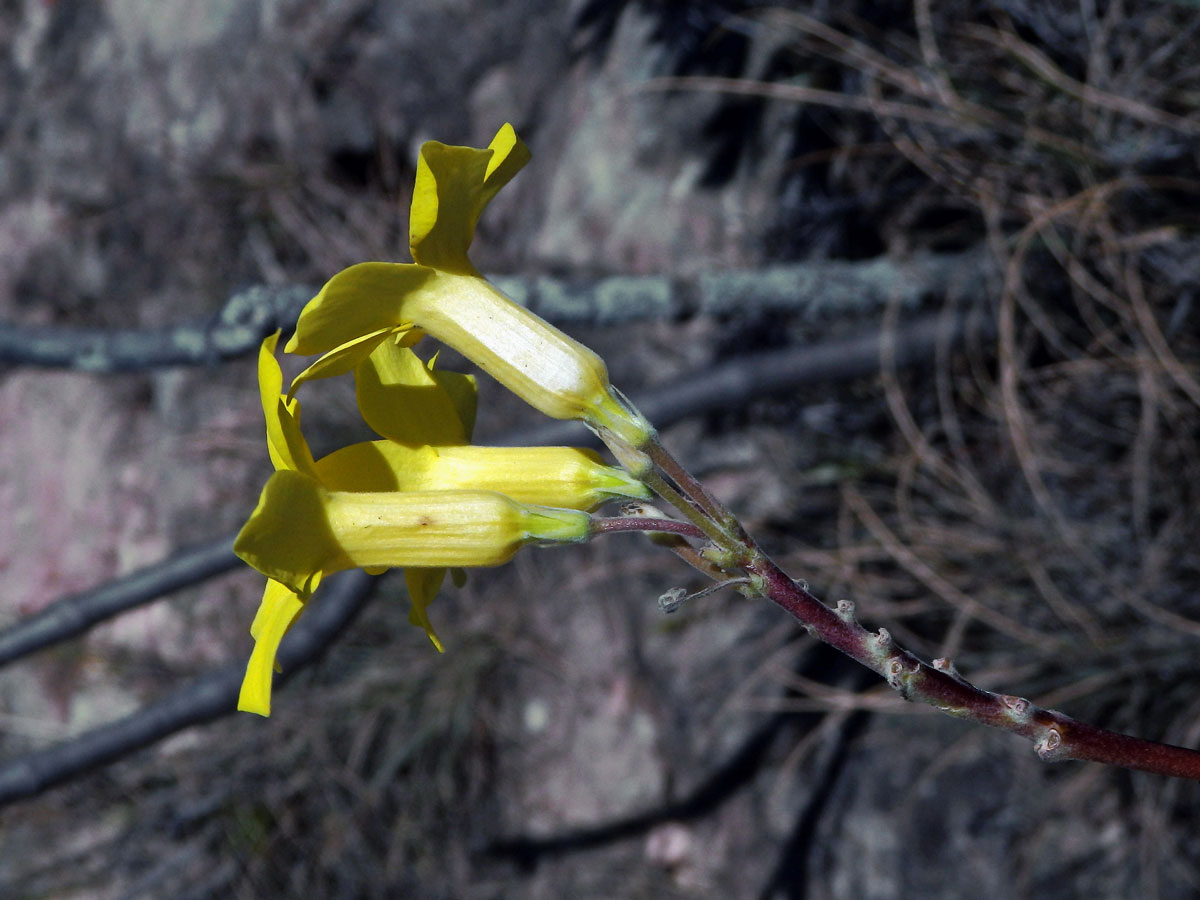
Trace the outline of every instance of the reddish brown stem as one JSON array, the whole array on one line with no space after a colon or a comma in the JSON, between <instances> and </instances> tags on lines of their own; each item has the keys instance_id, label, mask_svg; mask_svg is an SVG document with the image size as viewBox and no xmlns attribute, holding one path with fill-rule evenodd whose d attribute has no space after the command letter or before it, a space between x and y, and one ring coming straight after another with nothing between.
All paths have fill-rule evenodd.
<instances>
[{"instance_id":1,"label":"reddish brown stem","mask_svg":"<svg viewBox=\"0 0 1200 900\"><path fill-rule=\"evenodd\" d=\"M982 690L963 679L948 660L935 660L931 667L895 643L884 627L872 634L857 623L851 601L842 601L834 611L789 577L765 555L732 514L697 481L655 438L639 449L678 490L654 472L644 480L677 507L695 524L671 522L669 528L657 528L654 520L635 518L630 525L614 525L597 530L663 530L695 537L703 533L728 555L718 563L726 573L740 568L750 576L754 589L788 611L816 636L882 676L907 700L929 704L948 714L1018 734L1033 741L1040 758L1049 761L1072 759L1094 761L1163 775L1200 780L1200 752L1116 733L1077 721L1055 711L1039 708L1026 699ZM623 520L598 520L616 523Z\"/></svg>"},{"instance_id":2,"label":"reddish brown stem","mask_svg":"<svg viewBox=\"0 0 1200 900\"><path fill-rule=\"evenodd\" d=\"M842 601L836 611L825 605L761 554L744 568L761 582L763 593L805 625L816 636L883 676L906 700L927 703L949 714L1018 734L1033 741L1038 755L1045 761L1073 759L1099 762L1158 774L1200 780L1200 755L1198 751L1128 736L1080 722L1053 710L1042 709L1023 698L984 691L964 680L947 660L936 660L931 667L894 643L885 628L872 634L857 623L852 602Z\"/></svg>"},{"instance_id":3,"label":"reddish brown stem","mask_svg":"<svg viewBox=\"0 0 1200 900\"><path fill-rule=\"evenodd\" d=\"M707 537L702 530L692 523L668 519L636 516L593 518L591 529L593 534L621 532L644 532L671 533L702 540Z\"/></svg>"},{"instance_id":4,"label":"reddish brown stem","mask_svg":"<svg viewBox=\"0 0 1200 900\"><path fill-rule=\"evenodd\" d=\"M713 523L730 537L739 542L748 542L748 536L737 519L686 469L656 440L652 440L643 449L654 465L676 485L688 500Z\"/></svg>"}]
</instances>

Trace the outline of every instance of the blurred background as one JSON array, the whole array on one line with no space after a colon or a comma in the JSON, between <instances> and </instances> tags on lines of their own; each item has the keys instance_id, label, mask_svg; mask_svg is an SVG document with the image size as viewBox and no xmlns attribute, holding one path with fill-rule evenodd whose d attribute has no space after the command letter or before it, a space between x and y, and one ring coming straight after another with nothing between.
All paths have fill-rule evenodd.
<instances>
[{"instance_id":1,"label":"blurred background","mask_svg":"<svg viewBox=\"0 0 1200 900\"><path fill-rule=\"evenodd\" d=\"M789 570L830 603L845 597L922 657L951 656L969 679L1110 728L1187 746L1200 745L1200 558L1196 500L1200 485L1200 216L1200 12L1194 3L866 0L760 5L739 0L389 3L364 0L5 0L0 14L0 628L16 629L61 601L232 534L248 514L268 473L253 359L258 336L339 268L367 259L407 260L408 207L417 151L424 139L481 146L508 120L531 147L534 160L483 216L472 260L605 356L618 386L662 415L665 440ZM1194 897L1200 890L1197 785L1075 763L1042 765L1026 742L907 705L876 679L822 648L772 606L717 594L663 616L655 598L700 581L649 542L620 534L576 548L531 551L444 594L430 610L446 654L408 624L402 578L383 575L346 630L278 691L270 720L237 713L219 690L192 727L161 725L128 754L106 729L170 701L201 708L206 677L243 666L262 579L239 566L123 613L0 669L0 895L6 898L269 897ZM162 338L178 325L198 336L210 365L137 365L138 341L122 366L73 339L125 329ZM352 394L333 386L305 404L305 427L318 451L363 438ZM511 441L544 423L484 378L478 441ZM248 319L251 339L218 354L212 344L231 315ZM684 395L714 372L733 379L704 403ZM57 363L43 352L57 333L69 349Z\"/></svg>"}]
</instances>

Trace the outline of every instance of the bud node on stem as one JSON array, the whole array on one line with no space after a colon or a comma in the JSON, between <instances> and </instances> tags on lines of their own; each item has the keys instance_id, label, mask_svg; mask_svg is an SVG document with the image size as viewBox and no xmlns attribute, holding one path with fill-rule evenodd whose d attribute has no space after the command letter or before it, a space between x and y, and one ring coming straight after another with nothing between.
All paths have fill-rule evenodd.
<instances>
[{"instance_id":1,"label":"bud node on stem","mask_svg":"<svg viewBox=\"0 0 1200 900\"><path fill-rule=\"evenodd\" d=\"M1028 699L1010 695L1001 695L1000 698L1007 709L1011 711L1011 717L1016 721L1022 721L1028 718L1033 708L1033 704Z\"/></svg>"},{"instance_id":2,"label":"bud node on stem","mask_svg":"<svg viewBox=\"0 0 1200 900\"><path fill-rule=\"evenodd\" d=\"M1062 734L1055 728L1049 727L1043 737L1035 744L1036 753L1044 760L1051 761L1062 755L1061 750L1063 743Z\"/></svg>"}]
</instances>

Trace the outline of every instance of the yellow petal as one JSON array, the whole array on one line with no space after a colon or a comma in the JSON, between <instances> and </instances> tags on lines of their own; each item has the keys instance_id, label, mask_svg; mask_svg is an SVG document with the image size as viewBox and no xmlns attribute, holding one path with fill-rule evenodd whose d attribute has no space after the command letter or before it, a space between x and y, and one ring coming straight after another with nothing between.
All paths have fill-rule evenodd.
<instances>
[{"instance_id":1,"label":"yellow petal","mask_svg":"<svg viewBox=\"0 0 1200 900\"><path fill-rule=\"evenodd\" d=\"M299 596L278 582L268 581L260 608L252 628L256 643L248 663L239 694L238 709L266 716L270 715L272 686L278 647L284 635L302 611L304 605Z\"/></svg>"},{"instance_id":2,"label":"yellow petal","mask_svg":"<svg viewBox=\"0 0 1200 900\"><path fill-rule=\"evenodd\" d=\"M264 339L260 348L258 362L258 376L261 402L265 419L268 450L275 469L289 469L311 472L313 464L312 456L300 430L299 423L299 405L294 401L287 401L281 397L282 383L282 372L274 354L279 335L278 331Z\"/></svg>"},{"instance_id":3,"label":"yellow petal","mask_svg":"<svg viewBox=\"0 0 1200 900\"><path fill-rule=\"evenodd\" d=\"M455 274L477 274L467 255L480 214L496 194L530 159L529 151L516 135L510 124L504 124L487 149L453 146L432 141L424 143L420 152L410 216L410 247L414 260L419 264Z\"/></svg>"},{"instance_id":4,"label":"yellow petal","mask_svg":"<svg viewBox=\"0 0 1200 900\"><path fill-rule=\"evenodd\" d=\"M301 385L309 381L339 376L354 370L382 343L397 332L396 326L373 331L337 346L325 353L294 378L289 390L289 397L293 397Z\"/></svg>"},{"instance_id":5,"label":"yellow petal","mask_svg":"<svg viewBox=\"0 0 1200 900\"><path fill-rule=\"evenodd\" d=\"M298 320L295 333L285 348L288 352L305 355L324 353L373 333L404 325L412 320L402 310L405 299L411 294L420 291L427 280L433 276L433 270L418 265L390 263L361 263L350 267L335 275L305 307Z\"/></svg>"},{"instance_id":6,"label":"yellow petal","mask_svg":"<svg viewBox=\"0 0 1200 900\"><path fill-rule=\"evenodd\" d=\"M488 146L494 152L487 169L483 196L485 205L529 162L531 155L526 145L521 141L510 123L504 123Z\"/></svg>"},{"instance_id":7,"label":"yellow petal","mask_svg":"<svg viewBox=\"0 0 1200 900\"><path fill-rule=\"evenodd\" d=\"M590 516L580 511L523 505L497 492L469 490L372 493L326 492L323 501L328 525L344 558L356 566L382 565L439 567L499 565L509 560L519 548L530 542L553 543L572 543L586 540L590 534ZM273 479L292 474L278 472Z\"/></svg>"},{"instance_id":8,"label":"yellow petal","mask_svg":"<svg viewBox=\"0 0 1200 900\"><path fill-rule=\"evenodd\" d=\"M466 442L471 440L476 419L478 388L475 376L447 370L436 369L437 354L428 363L428 368L435 380L451 399L463 428Z\"/></svg>"},{"instance_id":9,"label":"yellow petal","mask_svg":"<svg viewBox=\"0 0 1200 900\"><path fill-rule=\"evenodd\" d=\"M443 487L430 472L438 457L431 447L402 444L385 440L381 441L357 443L340 449L324 457L315 464L319 481L328 489L335 491L366 492L437 490Z\"/></svg>"},{"instance_id":10,"label":"yellow petal","mask_svg":"<svg viewBox=\"0 0 1200 900\"><path fill-rule=\"evenodd\" d=\"M398 346L393 340L384 340L356 369L356 390L359 409L368 425L381 435L395 441L416 445L462 444L469 439L454 398L411 349Z\"/></svg>"},{"instance_id":11,"label":"yellow petal","mask_svg":"<svg viewBox=\"0 0 1200 900\"><path fill-rule=\"evenodd\" d=\"M277 343L280 336L280 330L276 330L273 334L267 336L261 343L258 358L258 380L264 412L278 400L282 393L282 373L275 355Z\"/></svg>"},{"instance_id":12,"label":"yellow petal","mask_svg":"<svg viewBox=\"0 0 1200 900\"><path fill-rule=\"evenodd\" d=\"M266 625L267 620L277 601L272 593L293 593L283 585L268 579L264 591L264 595L250 628L251 637L256 640ZM317 588L320 578L314 580L313 591ZM306 602L306 598L301 597L301 603ZM274 670L280 671L277 663Z\"/></svg>"},{"instance_id":13,"label":"yellow petal","mask_svg":"<svg viewBox=\"0 0 1200 900\"><path fill-rule=\"evenodd\" d=\"M446 568L411 567L404 570L410 601L409 623L424 629L429 638L439 652L444 652L444 646L436 634L428 617L427 608L439 592L446 573Z\"/></svg>"},{"instance_id":14,"label":"yellow petal","mask_svg":"<svg viewBox=\"0 0 1200 900\"><path fill-rule=\"evenodd\" d=\"M269 578L282 582L299 594L310 596L316 577L355 566L340 551L325 514L325 492L313 477L285 469L276 472L266 483L255 509L235 540L234 553Z\"/></svg>"}]
</instances>

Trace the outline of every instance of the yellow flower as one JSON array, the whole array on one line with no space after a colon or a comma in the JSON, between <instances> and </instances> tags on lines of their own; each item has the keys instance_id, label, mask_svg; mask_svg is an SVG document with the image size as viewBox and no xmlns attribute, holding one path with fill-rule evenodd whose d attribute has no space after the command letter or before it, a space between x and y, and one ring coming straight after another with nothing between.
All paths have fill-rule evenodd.
<instances>
[{"instance_id":1,"label":"yellow flower","mask_svg":"<svg viewBox=\"0 0 1200 900\"><path fill-rule=\"evenodd\" d=\"M619 399L611 387L604 362L590 350L503 295L476 271L467 255L479 216L494 196L528 162L530 152L506 123L485 150L428 142L421 148L410 218L410 246L415 264L368 262L352 266L335 275L305 308L286 350L302 354L326 354L294 381L292 391L304 380L350 371L389 335L411 341L423 330L462 353L527 402L553 418L577 418L632 449L642 447L653 433L648 422Z\"/></svg>"},{"instance_id":2,"label":"yellow flower","mask_svg":"<svg viewBox=\"0 0 1200 900\"><path fill-rule=\"evenodd\" d=\"M235 541L234 550L241 558L268 577L263 599L251 630L255 643L239 695L238 709L269 716L272 677L278 645L325 574L356 567L371 568L408 567L410 594L422 590L431 600L439 588L446 567L477 567L503 564L527 543L575 543L589 538L591 517L584 511L523 505L495 491L329 492L309 475L283 468L269 479L254 513Z\"/></svg>"},{"instance_id":3,"label":"yellow flower","mask_svg":"<svg viewBox=\"0 0 1200 900\"><path fill-rule=\"evenodd\" d=\"M272 676L277 646L324 574L359 565L374 573L403 564L411 602L410 621L424 629L440 652L442 648L426 612L441 586L447 566L490 565L502 562L527 540L553 540L553 526L561 511L529 512L525 504L588 510L613 497L648 497L648 490L624 470L607 466L591 451L565 447L502 448L467 446L476 412L474 379L426 364L394 338L382 340L356 370L359 404L369 424L388 439L354 444L315 461L300 430L300 405L296 397L282 394L282 374L275 355L278 332L264 340L259 354L259 383L270 455L277 472L235 545L235 551L269 578L252 631L255 641L238 708L269 715ZM468 520L440 514L440 525L473 546L454 546L453 539L410 515L419 504L441 509L446 499L427 492L499 492L506 502L458 496L459 510ZM420 541L441 533L439 548ZM406 522L416 535L402 534ZM575 527L582 519L567 517Z\"/></svg>"},{"instance_id":4,"label":"yellow flower","mask_svg":"<svg viewBox=\"0 0 1200 900\"><path fill-rule=\"evenodd\" d=\"M590 537L590 514L576 510L525 505L495 491L458 490L357 492L327 490L314 477L283 469L269 478L257 507L235 541L234 551L254 568L303 597L311 593L315 578L348 568L401 567L482 567L499 565L509 560L519 548L530 542L579 542Z\"/></svg>"}]
</instances>

